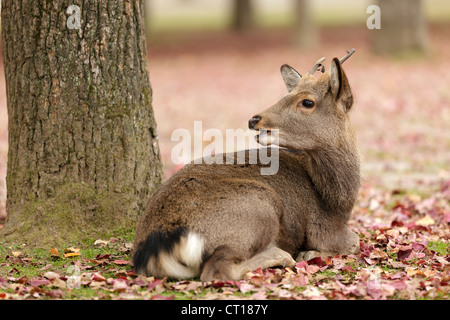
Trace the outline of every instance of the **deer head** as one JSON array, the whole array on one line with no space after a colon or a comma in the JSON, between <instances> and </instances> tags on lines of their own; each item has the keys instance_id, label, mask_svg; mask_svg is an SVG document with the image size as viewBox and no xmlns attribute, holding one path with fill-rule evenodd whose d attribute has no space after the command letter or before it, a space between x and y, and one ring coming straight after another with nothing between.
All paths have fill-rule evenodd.
<instances>
[{"instance_id":1,"label":"deer head","mask_svg":"<svg viewBox=\"0 0 450 320\"><path fill-rule=\"evenodd\" d=\"M277 144L281 147L300 150L314 150L331 146L338 147L354 135L348 120L348 115L353 103L353 95L346 75L341 64L356 51L352 48L343 59L334 58L331 63L330 69L327 73L322 63L326 58L319 59L311 70L303 76L293 68L286 64L281 67L281 73L289 93L278 102L249 120L249 129L260 130L260 134L255 137L260 144L265 145ZM269 132L278 129L278 141L274 141L274 136ZM316 80L314 73L318 70L325 72Z\"/></svg>"}]
</instances>

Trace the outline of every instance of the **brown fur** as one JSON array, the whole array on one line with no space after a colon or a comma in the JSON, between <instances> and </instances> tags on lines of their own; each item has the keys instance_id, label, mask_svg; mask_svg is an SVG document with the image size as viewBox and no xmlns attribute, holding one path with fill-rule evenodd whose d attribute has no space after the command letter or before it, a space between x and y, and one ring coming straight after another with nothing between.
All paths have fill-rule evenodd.
<instances>
[{"instance_id":1,"label":"brown fur","mask_svg":"<svg viewBox=\"0 0 450 320\"><path fill-rule=\"evenodd\" d=\"M359 250L359 240L357 235L349 230L347 224L360 186L359 159L355 135L351 127L348 114L353 102L350 86L339 61L335 57L331 69L316 80L313 76L307 75L300 79L295 73L289 74L289 69L282 69L285 82L290 92L275 105L260 113L254 129L279 129L279 146L287 149L280 149L278 173L274 175L260 175L260 164L249 164L247 151L246 165L232 164L190 164L181 169L154 193L136 230L135 248L141 254L143 245L150 234L157 233L169 234L181 227L200 236L203 240L203 253L199 275L202 280L223 279L239 279L247 272L260 267L265 268L283 264L292 266L295 262L292 257L305 257L304 251L314 250L328 254L349 254ZM138 273L147 274L157 266L162 269L158 276L164 275L164 263L154 262L153 268L139 256L135 261L135 265L140 261ZM298 102L305 98L315 101L315 108L307 109L298 106ZM156 258L160 249L154 247L155 253L150 260ZM166 252L172 253L169 245Z\"/></svg>"}]
</instances>

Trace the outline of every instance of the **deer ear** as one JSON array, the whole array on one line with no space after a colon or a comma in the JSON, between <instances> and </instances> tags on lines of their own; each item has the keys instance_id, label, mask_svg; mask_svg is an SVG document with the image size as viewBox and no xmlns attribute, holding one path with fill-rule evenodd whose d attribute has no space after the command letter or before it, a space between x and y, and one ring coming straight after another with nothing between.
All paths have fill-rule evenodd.
<instances>
[{"instance_id":1,"label":"deer ear","mask_svg":"<svg viewBox=\"0 0 450 320\"><path fill-rule=\"evenodd\" d=\"M348 112L351 108L353 103L353 97L349 83L345 73L338 58L334 58L331 63L330 72L329 71L330 79L330 86L332 92L337 102L339 99L343 106L344 112Z\"/></svg>"},{"instance_id":2,"label":"deer ear","mask_svg":"<svg viewBox=\"0 0 450 320\"><path fill-rule=\"evenodd\" d=\"M283 64L280 69L282 76L283 79L288 90L288 92L291 92L298 84L301 78L301 77L300 73L290 66L286 64Z\"/></svg>"}]
</instances>

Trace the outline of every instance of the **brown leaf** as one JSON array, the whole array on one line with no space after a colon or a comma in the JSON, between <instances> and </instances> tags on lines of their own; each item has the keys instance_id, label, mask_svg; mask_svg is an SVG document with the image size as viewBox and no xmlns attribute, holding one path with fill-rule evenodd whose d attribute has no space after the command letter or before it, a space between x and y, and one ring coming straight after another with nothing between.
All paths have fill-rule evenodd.
<instances>
[{"instance_id":1,"label":"brown leaf","mask_svg":"<svg viewBox=\"0 0 450 320\"><path fill-rule=\"evenodd\" d=\"M58 257L59 259L59 253L57 248L52 248L50 251L51 256L54 257Z\"/></svg>"}]
</instances>

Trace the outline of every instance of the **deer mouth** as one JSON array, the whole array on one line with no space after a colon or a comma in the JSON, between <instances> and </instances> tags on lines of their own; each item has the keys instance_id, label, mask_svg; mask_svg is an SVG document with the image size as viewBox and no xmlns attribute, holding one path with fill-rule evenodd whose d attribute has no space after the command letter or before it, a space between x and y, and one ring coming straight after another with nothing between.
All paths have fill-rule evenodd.
<instances>
[{"instance_id":1,"label":"deer mouth","mask_svg":"<svg viewBox=\"0 0 450 320\"><path fill-rule=\"evenodd\" d=\"M258 134L256 134L254 138L258 141L258 140L260 137L264 137L268 135L271 131L270 129L252 129L258 132Z\"/></svg>"},{"instance_id":2,"label":"deer mouth","mask_svg":"<svg viewBox=\"0 0 450 320\"><path fill-rule=\"evenodd\" d=\"M258 143L262 145L267 146L274 144L278 144L278 130L266 129L255 129L259 132L256 136L255 134L255 139Z\"/></svg>"}]
</instances>

